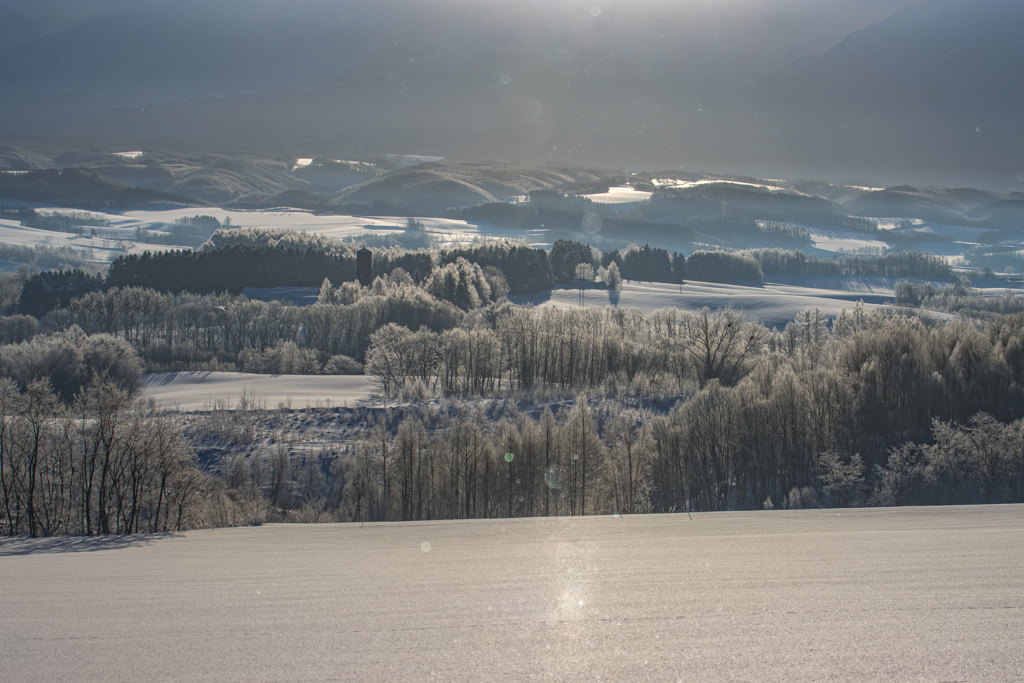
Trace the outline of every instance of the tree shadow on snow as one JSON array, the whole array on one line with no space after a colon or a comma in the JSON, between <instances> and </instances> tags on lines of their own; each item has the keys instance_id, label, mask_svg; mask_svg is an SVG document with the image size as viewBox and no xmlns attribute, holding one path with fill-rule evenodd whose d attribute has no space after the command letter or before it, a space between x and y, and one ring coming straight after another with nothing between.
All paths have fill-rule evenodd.
<instances>
[{"instance_id":1,"label":"tree shadow on snow","mask_svg":"<svg viewBox=\"0 0 1024 683\"><path fill-rule=\"evenodd\" d=\"M164 533L160 534L92 536L60 536L41 538L20 537L0 539L0 557L42 554L73 553L114 550L147 545L160 540L181 536L183 534Z\"/></svg>"}]
</instances>

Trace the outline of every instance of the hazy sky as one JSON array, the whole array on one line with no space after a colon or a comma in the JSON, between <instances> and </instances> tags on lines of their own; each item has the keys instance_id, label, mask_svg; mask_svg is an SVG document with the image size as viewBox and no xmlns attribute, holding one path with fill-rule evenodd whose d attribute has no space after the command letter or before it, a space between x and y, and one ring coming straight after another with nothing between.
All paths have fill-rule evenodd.
<instances>
[{"instance_id":1,"label":"hazy sky","mask_svg":"<svg viewBox=\"0 0 1024 683\"><path fill-rule=\"evenodd\" d=\"M1002 154L1007 167L1019 148L1023 2L1014 0L529 0L518 2L459 0L0 0L0 131L118 135L134 140L263 145L304 155L399 151L409 153L635 165L668 164L679 158L724 170L762 159L751 171L800 173L809 162L814 173L864 167L965 168Z\"/></svg>"}]
</instances>

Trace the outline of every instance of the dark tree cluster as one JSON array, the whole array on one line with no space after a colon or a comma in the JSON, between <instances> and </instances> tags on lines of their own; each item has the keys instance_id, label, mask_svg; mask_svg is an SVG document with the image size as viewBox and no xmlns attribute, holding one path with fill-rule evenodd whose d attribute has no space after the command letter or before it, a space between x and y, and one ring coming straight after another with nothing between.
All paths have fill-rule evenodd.
<instances>
[{"instance_id":1,"label":"dark tree cluster","mask_svg":"<svg viewBox=\"0 0 1024 683\"><path fill-rule=\"evenodd\" d=\"M761 282L763 278L763 274L760 264L754 258L740 254L725 252L696 251L686 259L687 273L691 279L703 281L718 282L740 282L744 281Z\"/></svg>"},{"instance_id":2,"label":"dark tree cluster","mask_svg":"<svg viewBox=\"0 0 1024 683\"><path fill-rule=\"evenodd\" d=\"M506 242L441 251L440 262L444 264L451 263L461 258L485 268L490 267L496 268L503 273L508 285L509 294L527 294L551 289L552 279L551 262L548 252L542 249Z\"/></svg>"},{"instance_id":3,"label":"dark tree cluster","mask_svg":"<svg viewBox=\"0 0 1024 683\"><path fill-rule=\"evenodd\" d=\"M44 380L33 381L22 391L9 379L0 379L0 534L26 536L120 534L181 530L201 525L213 481L197 467L192 449L184 439L176 420L170 414L156 415L130 400L128 393L112 384L97 381L79 392L71 406L65 405Z\"/></svg>"},{"instance_id":4,"label":"dark tree cluster","mask_svg":"<svg viewBox=\"0 0 1024 683\"><path fill-rule=\"evenodd\" d=\"M17 221L23 226L42 230L82 234L85 227L106 227L110 224L106 219L100 218L86 212L67 212L41 213L29 207L0 205L0 219Z\"/></svg>"},{"instance_id":5,"label":"dark tree cluster","mask_svg":"<svg viewBox=\"0 0 1024 683\"><path fill-rule=\"evenodd\" d=\"M188 292L203 294L226 292L238 295L244 287L307 286L318 286L325 277L341 283L355 278L355 264L353 259L310 250L301 251L261 247L233 247L215 251L170 251L121 256L111 264L106 280L106 287L144 287L173 293Z\"/></svg>"},{"instance_id":6,"label":"dark tree cluster","mask_svg":"<svg viewBox=\"0 0 1024 683\"><path fill-rule=\"evenodd\" d=\"M76 297L105 288L105 282L101 277L88 275L80 270L64 270L60 271L46 271L33 275L24 282L19 301L19 308L22 313L38 317L57 307L66 307Z\"/></svg>"},{"instance_id":7,"label":"dark tree cluster","mask_svg":"<svg viewBox=\"0 0 1024 683\"><path fill-rule=\"evenodd\" d=\"M760 264L764 275L804 275L840 275L910 277L952 280L954 276L953 270L942 257L922 252L904 251L877 256L845 255L826 259L807 255L799 251L772 248L738 252L756 260Z\"/></svg>"}]
</instances>

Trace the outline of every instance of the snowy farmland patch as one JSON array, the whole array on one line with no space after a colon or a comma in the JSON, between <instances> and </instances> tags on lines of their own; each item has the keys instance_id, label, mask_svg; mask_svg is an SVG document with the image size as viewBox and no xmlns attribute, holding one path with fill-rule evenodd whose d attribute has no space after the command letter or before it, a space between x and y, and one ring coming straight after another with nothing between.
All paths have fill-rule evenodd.
<instances>
[{"instance_id":1,"label":"snowy farmland patch","mask_svg":"<svg viewBox=\"0 0 1024 683\"><path fill-rule=\"evenodd\" d=\"M5 680L73 681L146 680L676 680L1018 680L1024 627L1024 505L1002 506L775 511L364 524L272 525L147 536L0 540L0 670Z\"/></svg>"},{"instance_id":2,"label":"snowy farmland patch","mask_svg":"<svg viewBox=\"0 0 1024 683\"><path fill-rule=\"evenodd\" d=\"M637 190L628 186L623 186L619 187L612 187L605 193L583 195L583 197L596 203L607 204L613 204L634 203L648 200L652 194L651 192Z\"/></svg>"},{"instance_id":3,"label":"snowy farmland patch","mask_svg":"<svg viewBox=\"0 0 1024 683\"><path fill-rule=\"evenodd\" d=\"M844 229L821 226L805 226L803 228L807 230L815 248L822 251L837 253L883 253L889 249L890 245L883 241L867 237L862 233Z\"/></svg>"},{"instance_id":4,"label":"snowy farmland patch","mask_svg":"<svg viewBox=\"0 0 1024 683\"><path fill-rule=\"evenodd\" d=\"M692 181L688 181L671 178L663 178L661 179L653 179L652 184L660 188L687 188L708 185L733 186L778 192L792 193L793 191L769 184L727 180L709 179L705 179Z\"/></svg>"},{"instance_id":5,"label":"snowy farmland patch","mask_svg":"<svg viewBox=\"0 0 1024 683\"><path fill-rule=\"evenodd\" d=\"M663 308L677 308L682 310L697 311L704 307L711 309L730 308L742 311L746 318L760 322L768 327L782 328L802 311L816 308L829 317L836 317L843 309L852 310L859 300L869 309L879 307L890 301L893 296L886 290L879 292L847 292L819 287L766 283L759 285L722 284L691 281L682 285L674 284L626 281L619 293L601 289L587 289L583 291L583 304L587 307L616 306L626 308L636 308L647 313ZM531 297L515 296L509 298L518 303L571 307L580 306L580 290L566 288Z\"/></svg>"},{"instance_id":6,"label":"snowy farmland patch","mask_svg":"<svg viewBox=\"0 0 1024 683\"><path fill-rule=\"evenodd\" d=\"M273 408L284 405L294 408L347 406L368 399L373 388L372 378L361 375L263 375L247 373L215 372L176 372L144 375L142 379L142 396L154 399L160 405L190 411L209 409L215 405L235 408L242 402Z\"/></svg>"},{"instance_id":7,"label":"snowy farmland patch","mask_svg":"<svg viewBox=\"0 0 1024 683\"><path fill-rule=\"evenodd\" d=\"M396 234L405 231L407 219L403 217L381 216L321 215L298 209L282 208L253 211L229 210L212 207L186 207L161 210L142 210L128 211L121 215L104 216L119 227L128 228L156 229L179 220L200 214L212 216L222 223L235 227L293 230L319 234L332 239L358 238L366 235ZM524 241L536 246L550 246L550 242L544 242L545 230L506 230L484 223L471 223L463 220L429 217L415 219L424 226L426 232L442 246L447 247L497 239Z\"/></svg>"},{"instance_id":8,"label":"snowy farmland patch","mask_svg":"<svg viewBox=\"0 0 1024 683\"><path fill-rule=\"evenodd\" d=\"M102 263L113 259L120 255L129 253L140 254L147 250L185 248L179 246L163 245L157 246L133 242L134 231L119 231L105 227L97 229L98 236L94 237L89 233L80 234L43 230L22 226L16 221L0 219L0 243L19 246L56 248L65 247L77 250L90 260Z\"/></svg>"}]
</instances>

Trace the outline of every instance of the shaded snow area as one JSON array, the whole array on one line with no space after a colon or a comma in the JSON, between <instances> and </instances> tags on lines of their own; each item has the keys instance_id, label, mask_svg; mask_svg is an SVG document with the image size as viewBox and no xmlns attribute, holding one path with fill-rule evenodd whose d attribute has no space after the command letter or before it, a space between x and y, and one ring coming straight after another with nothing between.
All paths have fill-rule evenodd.
<instances>
[{"instance_id":1,"label":"shaded snow area","mask_svg":"<svg viewBox=\"0 0 1024 683\"><path fill-rule=\"evenodd\" d=\"M832 295L839 293L850 295L869 295L864 301L878 301L878 296L885 302L894 300L896 284L901 281L910 281L916 283L930 282L937 287L947 286L950 282L941 280L929 280L922 278L878 276L836 275L782 275L775 274L765 277L775 285L785 285L818 290L832 290Z\"/></svg>"},{"instance_id":2,"label":"shaded snow area","mask_svg":"<svg viewBox=\"0 0 1024 683\"><path fill-rule=\"evenodd\" d=\"M281 405L298 409L310 407L333 407L353 405L368 398L373 388L371 378L363 375L263 375L247 373L215 372L175 372L143 375L141 391L144 397L151 397L160 405L189 411L209 409L215 405L234 408L243 401L265 408L275 408Z\"/></svg>"},{"instance_id":3,"label":"shaded snow area","mask_svg":"<svg viewBox=\"0 0 1024 683\"><path fill-rule=\"evenodd\" d=\"M646 313L669 307L697 311L706 306L713 311L720 308L733 308L741 311L749 319L758 321L767 326L782 329L802 311L817 308L828 317L836 317L843 309L852 310L859 300L869 309L892 303L893 295L889 289L879 292L861 291L849 292L820 287L783 284L744 285L709 283L692 281L682 285L626 281L620 293L599 289L586 289L582 295L585 307L601 307L612 305L627 308L637 308ZM580 306L580 289L558 289L546 294L532 297L514 296L509 298L515 302L568 307Z\"/></svg>"},{"instance_id":4,"label":"shaded snow area","mask_svg":"<svg viewBox=\"0 0 1024 683\"><path fill-rule=\"evenodd\" d=\"M824 252L841 253L881 254L887 251L890 245L883 241L866 237L864 233L838 228L815 226L802 226L810 235L814 248Z\"/></svg>"},{"instance_id":5,"label":"shaded snow area","mask_svg":"<svg viewBox=\"0 0 1024 683\"><path fill-rule=\"evenodd\" d=\"M709 513L641 516L257 527L198 531L166 536L0 540L0 668L4 680L76 681L151 680L767 680L1018 680L1024 667L1024 541L1024 506L998 506Z\"/></svg>"}]
</instances>

